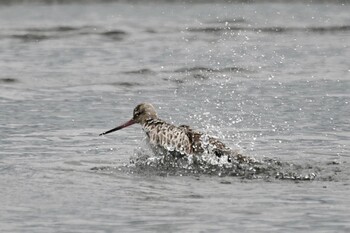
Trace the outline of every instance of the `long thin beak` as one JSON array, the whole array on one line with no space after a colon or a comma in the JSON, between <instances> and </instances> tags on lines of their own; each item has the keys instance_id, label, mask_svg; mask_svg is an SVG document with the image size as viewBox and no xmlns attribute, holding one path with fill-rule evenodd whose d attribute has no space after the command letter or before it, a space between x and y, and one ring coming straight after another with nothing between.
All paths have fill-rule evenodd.
<instances>
[{"instance_id":1,"label":"long thin beak","mask_svg":"<svg viewBox=\"0 0 350 233\"><path fill-rule=\"evenodd\" d=\"M103 133L99 134L99 136L105 135L113 132L124 128L134 124L137 123L132 119L119 126L107 131Z\"/></svg>"}]
</instances>

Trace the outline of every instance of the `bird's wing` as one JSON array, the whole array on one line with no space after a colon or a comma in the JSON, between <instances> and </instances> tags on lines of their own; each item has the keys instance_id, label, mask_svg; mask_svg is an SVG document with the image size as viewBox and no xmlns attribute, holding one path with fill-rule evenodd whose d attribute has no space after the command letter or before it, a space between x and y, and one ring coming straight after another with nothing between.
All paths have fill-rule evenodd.
<instances>
[{"instance_id":1,"label":"bird's wing","mask_svg":"<svg viewBox=\"0 0 350 233\"><path fill-rule=\"evenodd\" d=\"M180 125L178 128L182 129L186 134L188 138L191 145L191 154L199 154L204 152L204 150L202 144L201 138L203 134L200 132L194 130L188 126L186 125Z\"/></svg>"}]
</instances>

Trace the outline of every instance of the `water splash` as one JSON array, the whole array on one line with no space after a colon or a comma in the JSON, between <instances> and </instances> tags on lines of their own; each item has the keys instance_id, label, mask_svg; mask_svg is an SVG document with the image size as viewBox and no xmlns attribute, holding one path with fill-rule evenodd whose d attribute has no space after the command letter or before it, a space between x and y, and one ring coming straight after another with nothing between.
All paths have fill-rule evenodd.
<instances>
[{"instance_id":1,"label":"water splash","mask_svg":"<svg viewBox=\"0 0 350 233\"><path fill-rule=\"evenodd\" d=\"M286 162L282 162L274 159L266 158L259 160L255 159L251 159L244 161L234 158L229 158L225 156L218 157L212 154L204 153L198 156L193 156L175 155L171 152L154 155L151 151L143 148L140 148L135 151L135 155L130 159L130 163L124 166L132 173L152 173L156 175L171 175L176 176L189 175L193 175L228 176L238 177L248 179L260 179L269 180L273 179L286 180L314 180L317 176L319 169L313 167L300 165Z\"/></svg>"}]
</instances>

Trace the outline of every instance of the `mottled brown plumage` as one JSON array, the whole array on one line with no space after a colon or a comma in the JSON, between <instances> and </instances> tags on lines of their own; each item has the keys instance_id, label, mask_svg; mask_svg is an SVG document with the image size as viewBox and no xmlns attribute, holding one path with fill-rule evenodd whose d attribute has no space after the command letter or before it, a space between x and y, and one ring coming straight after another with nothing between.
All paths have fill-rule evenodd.
<instances>
[{"instance_id":1,"label":"mottled brown plumage","mask_svg":"<svg viewBox=\"0 0 350 233\"><path fill-rule=\"evenodd\" d=\"M217 139L209 136L200 132L196 131L185 125L175 126L164 121L158 118L155 108L150 103L143 103L136 106L133 113L133 118L120 126L105 132L99 135L104 135L129 126L138 122L141 125L147 136L151 145L157 147L164 149L170 152L176 152L182 155L199 155L204 153L213 154L219 157L226 155L230 158L234 157L240 161L248 161L248 158L232 150Z\"/></svg>"}]
</instances>

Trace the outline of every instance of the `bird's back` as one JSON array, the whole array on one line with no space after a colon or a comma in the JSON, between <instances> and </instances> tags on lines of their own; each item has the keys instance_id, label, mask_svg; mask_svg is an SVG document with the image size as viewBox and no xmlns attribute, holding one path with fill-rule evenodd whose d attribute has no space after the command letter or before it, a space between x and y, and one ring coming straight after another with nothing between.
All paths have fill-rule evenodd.
<instances>
[{"instance_id":1,"label":"bird's back","mask_svg":"<svg viewBox=\"0 0 350 233\"><path fill-rule=\"evenodd\" d=\"M230 152L230 148L226 147L226 145L217 139L192 129L188 125L175 126L164 121L159 119L150 119L142 126L147 135L152 145L158 146L162 147L167 150L180 152L182 154L191 155L196 154L200 154L205 152L212 153L220 157L222 155L226 154Z\"/></svg>"},{"instance_id":2,"label":"bird's back","mask_svg":"<svg viewBox=\"0 0 350 233\"><path fill-rule=\"evenodd\" d=\"M151 144L153 145L162 147L167 150L180 152L181 154L185 154L189 155L192 154L192 147L190 139L186 133L186 129L181 127L177 127L162 120L158 119L148 119L143 126L143 129L147 135Z\"/></svg>"}]
</instances>

